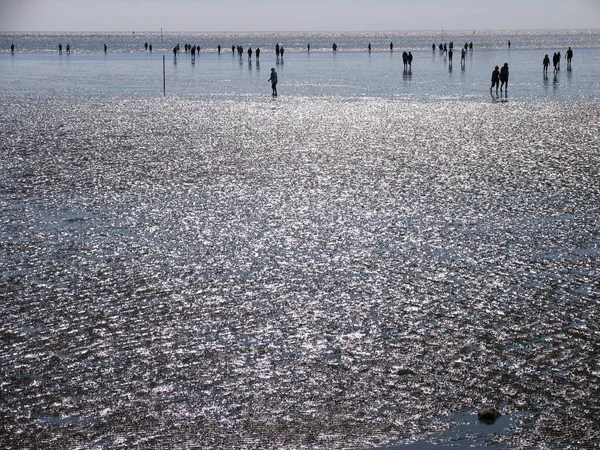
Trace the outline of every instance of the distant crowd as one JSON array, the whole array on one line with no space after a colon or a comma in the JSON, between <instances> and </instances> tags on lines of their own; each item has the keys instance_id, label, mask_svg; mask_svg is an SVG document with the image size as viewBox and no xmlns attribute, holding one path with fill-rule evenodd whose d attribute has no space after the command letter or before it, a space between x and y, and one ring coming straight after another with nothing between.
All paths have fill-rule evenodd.
<instances>
[{"instance_id":1,"label":"distant crowd","mask_svg":"<svg viewBox=\"0 0 600 450\"><path fill-rule=\"evenodd\" d=\"M507 96L509 71L507 62L502 67L496 66L492 72L490 92L493 96L494 87L497 98L499 89L501 95ZM447 57L448 67L451 72L452 68L454 42L434 44L430 47L434 53L438 49L440 53ZM257 61L259 61L261 51L258 47L254 51L251 46L245 51L242 45L231 45L232 54L238 54L241 58L245 52L250 60L254 54ZM411 51L402 51L403 68L405 72L411 72L413 57ZM191 54L193 62L201 50L200 45L184 44L184 51ZM461 50L461 68L465 65L467 52L473 52L473 42L465 43ZM560 70L561 52L555 52L552 58L552 62L555 73ZM277 43L275 47L276 61L283 61L284 53L284 47ZM573 56L573 50L569 47L565 55L567 70L571 70L571 64ZM270 80L272 84L273 95L276 96L277 73L273 67ZM542 60L542 68L544 75L549 71L550 59L547 53ZM180 51L180 44L176 44L172 51L175 59ZM145 42L144 47L145 51L153 51L153 45ZM63 55L63 45L59 42L58 47L58 54ZM65 48L67 56L71 53L71 47L68 42ZM15 54L15 46L13 42L10 47L11 54ZM337 52L338 47L335 41L332 46L333 52ZM368 42L367 49L369 53L373 50L372 44ZM394 52L394 43L390 42L389 47L390 51ZM222 46L218 43L217 52L221 54ZM104 54L108 53L107 45L103 44ZM310 42L307 46L307 52L311 51ZM510 39L507 44L510 51L511 45Z\"/></svg>"}]
</instances>

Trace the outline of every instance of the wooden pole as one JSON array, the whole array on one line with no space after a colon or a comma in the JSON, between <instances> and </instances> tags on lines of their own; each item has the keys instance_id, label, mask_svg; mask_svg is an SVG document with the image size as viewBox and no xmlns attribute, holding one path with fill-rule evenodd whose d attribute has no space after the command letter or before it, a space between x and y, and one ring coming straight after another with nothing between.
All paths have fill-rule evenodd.
<instances>
[{"instance_id":1,"label":"wooden pole","mask_svg":"<svg viewBox=\"0 0 600 450\"><path fill-rule=\"evenodd\" d=\"M165 55L163 55L163 95L166 96L166 81L165 64Z\"/></svg>"}]
</instances>

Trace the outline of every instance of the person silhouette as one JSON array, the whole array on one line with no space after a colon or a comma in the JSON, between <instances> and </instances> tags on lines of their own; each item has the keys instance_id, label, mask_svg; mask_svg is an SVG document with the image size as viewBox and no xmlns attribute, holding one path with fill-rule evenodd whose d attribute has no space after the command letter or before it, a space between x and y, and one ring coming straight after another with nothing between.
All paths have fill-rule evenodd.
<instances>
[{"instance_id":1,"label":"person silhouette","mask_svg":"<svg viewBox=\"0 0 600 450\"><path fill-rule=\"evenodd\" d=\"M275 68L271 68L271 74L269 79L267 80L271 82L272 90L272 96L277 96L277 90L276 86L278 81L278 77Z\"/></svg>"},{"instance_id":2,"label":"person silhouette","mask_svg":"<svg viewBox=\"0 0 600 450\"><path fill-rule=\"evenodd\" d=\"M410 50L408 53L408 63L409 71L411 70L412 66L413 55L412 54Z\"/></svg>"},{"instance_id":3,"label":"person silhouette","mask_svg":"<svg viewBox=\"0 0 600 450\"><path fill-rule=\"evenodd\" d=\"M67 44L66 48L66 52L68 56L70 53L70 44Z\"/></svg>"},{"instance_id":4,"label":"person silhouette","mask_svg":"<svg viewBox=\"0 0 600 450\"><path fill-rule=\"evenodd\" d=\"M371 43L369 43L368 46L368 51L371 52L372 48Z\"/></svg>"},{"instance_id":5,"label":"person silhouette","mask_svg":"<svg viewBox=\"0 0 600 450\"><path fill-rule=\"evenodd\" d=\"M408 54L405 50L402 54L403 66L404 71L408 70L407 69L408 63Z\"/></svg>"},{"instance_id":6,"label":"person silhouette","mask_svg":"<svg viewBox=\"0 0 600 450\"><path fill-rule=\"evenodd\" d=\"M511 47L511 43L509 39L508 41L508 47L509 51Z\"/></svg>"},{"instance_id":7,"label":"person silhouette","mask_svg":"<svg viewBox=\"0 0 600 450\"><path fill-rule=\"evenodd\" d=\"M280 53L280 47L278 43L277 42L275 49L276 57L278 60Z\"/></svg>"},{"instance_id":8,"label":"person silhouette","mask_svg":"<svg viewBox=\"0 0 600 450\"><path fill-rule=\"evenodd\" d=\"M547 53L543 59L543 72L547 74L548 68L550 61L548 54Z\"/></svg>"},{"instance_id":9,"label":"person silhouette","mask_svg":"<svg viewBox=\"0 0 600 450\"><path fill-rule=\"evenodd\" d=\"M390 51L393 51L393 42L390 42L389 47L390 45Z\"/></svg>"},{"instance_id":10,"label":"person silhouette","mask_svg":"<svg viewBox=\"0 0 600 450\"><path fill-rule=\"evenodd\" d=\"M570 70L571 66L571 61L573 56L573 52L570 46L567 51L565 56L567 60L567 69Z\"/></svg>"},{"instance_id":11,"label":"person silhouette","mask_svg":"<svg viewBox=\"0 0 600 450\"><path fill-rule=\"evenodd\" d=\"M436 46L434 42L432 45L432 51L435 52L436 48Z\"/></svg>"},{"instance_id":12,"label":"person silhouette","mask_svg":"<svg viewBox=\"0 0 600 450\"><path fill-rule=\"evenodd\" d=\"M232 45L231 50L232 48L232 53L235 54L235 45Z\"/></svg>"},{"instance_id":13,"label":"person silhouette","mask_svg":"<svg viewBox=\"0 0 600 450\"><path fill-rule=\"evenodd\" d=\"M258 61L260 54L260 48L257 48L255 54L256 54L256 58Z\"/></svg>"},{"instance_id":14,"label":"person silhouette","mask_svg":"<svg viewBox=\"0 0 600 450\"><path fill-rule=\"evenodd\" d=\"M284 53L284 49L282 45L280 48L280 54L282 61L283 59Z\"/></svg>"},{"instance_id":15,"label":"person silhouette","mask_svg":"<svg viewBox=\"0 0 600 450\"><path fill-rule=\"evenodd\" d=\"M501 94L504 86L505 95L507 94L508 84L509 74L509 70L508 63L504 63L503 67L500 70L500 90Z\"/></svg>"},{"instance_id":16,"label":"person silhouette","mask_svg":"<svg viewBox=\"0 0 600 450\"><path fill-rule=\"evenodd\" d=\"M492 94L492 91L495 86L496 92L496 96L498 96L498 90L499 86L500 74L499 67L497 66L496 65L492 73L491 80L490 94Z\"/></svg>"},{"instance_id":17,"label":"person silhouette","mask_svg":"<svg viewBox=\"0 0 600 450\"><path fill-rule=\"evenodd\" d=\"M465 61L465 58L466 52L464 48L462 49L461 50L461 65L464 65Z\"/></svg>"},{"instance_id":18,"label":"person silhouette","mask_svg":"<svg viewBox=\"0 0 600 450\"><path fill-rule=\"evenodd\" d=\"M12 43L10 48L11 52L11 54L14 54L14 50L15 48L14 43Z\"/></svg>"},{"instance_id":19,"label":"person silhouette","mask_svg":"<svg viewBox=\"0 0 600 450\"><path fill-rule=\"evenodd\" d=\"M152 44L149 44L149 51L152 52L153 50Z\"/></svg>"},{"instance_id":20,"label":"person silhouette","mask_svg":"<svg viewBox=\"0 0 600 450\"><path fill-rule=\"evenodd\" d=\"M451 47L450 50L448 52L449 67L451 70L452 66L453 51Z\"/></svg>"},{"instance_id":21,"label":"person silhouette","mask_svg":"<svg viewBox=\"0 0 600 450\"><path fill-rule=\"evenodd\" d=\"M221 46L219 43L217 47L218 53L219 55L221 52Z\"/></svg>"},{"instance_id":22,"label":"person silhouette","mask_svg":"<svg viewBox=\"0 0 600 450\"><path fill-rule=\"evenodd\" d=\"M334 42L332 47L334 52L338 51L337 50L337 44Z\"/></svg>"},{"instance_id":23,"label":"person silhouette","mask_svg":"<svg viewBox=\"0 0 600 450\"><path fill-rule=\"evenodd\" d=\"M247 51L249 61L251 59L253 51L251 47L249 47Z\"/></svg>"},{"instance_id":24,"label":"person silhouette","mask_svg":"<svg viewBox=\"0 0 600 450\"><path fill-rule=\"evenodd\" d=\"M107 51L107 46L108 45L104 44L104 52L106 55Z\"/></svg>"},{"instance_id":25,"label":"person silhouette","mask_svg":"<svg viewBox=\"0 0 600 450\"><path fill-rule=\"evenodd\" d=\"M62 55L62 48L63 48L61 43L60 42L58 46L59 52L59 54Z\"/></svg>"},{"instance_id":26,"label":"person silhouette","mask_svg":"<svg viewBox=\"0 0 600 450\"><path fill-rule=\"evenodd\" d=\"M310 52L310 43L308 43L307 47L307 51Z\"/></svg>"}]
</instances>

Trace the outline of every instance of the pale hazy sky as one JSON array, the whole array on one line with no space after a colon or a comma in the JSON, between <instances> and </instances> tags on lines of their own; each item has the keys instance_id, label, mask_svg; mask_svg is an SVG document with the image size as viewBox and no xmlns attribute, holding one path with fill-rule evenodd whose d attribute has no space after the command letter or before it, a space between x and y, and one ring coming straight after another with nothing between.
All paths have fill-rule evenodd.
<instances>
[{"instance_id":1,"label":"pale hazy sky","mask_svg":"<svg viewBox=\"0 0 600 450\"><path fill-rule=\"evenodd\" d=\"M275 0L0 0L0 31L158 31L162 28L166 31L331 31L428 30L447 29L466 30L491 29L600 28L600 0L325 0L301 0L297 1Z\"/></svg>"}]
</instances>

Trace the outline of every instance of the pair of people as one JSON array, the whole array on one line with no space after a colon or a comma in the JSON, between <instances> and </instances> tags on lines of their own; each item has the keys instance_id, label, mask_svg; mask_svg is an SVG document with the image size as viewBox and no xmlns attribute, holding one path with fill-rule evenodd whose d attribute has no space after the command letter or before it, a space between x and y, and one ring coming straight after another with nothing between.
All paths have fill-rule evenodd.
<instances>
[{"instance_id":1,"label":"pair of people","mask_svg":"<svg viewBox=\"0 0 600 450\"><path fill-rule=\"evenodd\" d=\"M498 66L495 66L494 70L492 73L490 92L491 94L494 87L496 88L496 95L498 95L498 89L500 86L500 92L501 94L504 87L505 94L507 93L509 73L508 63L504 63L503 67L500 70Z\"/></svg>"}]
</instances>

